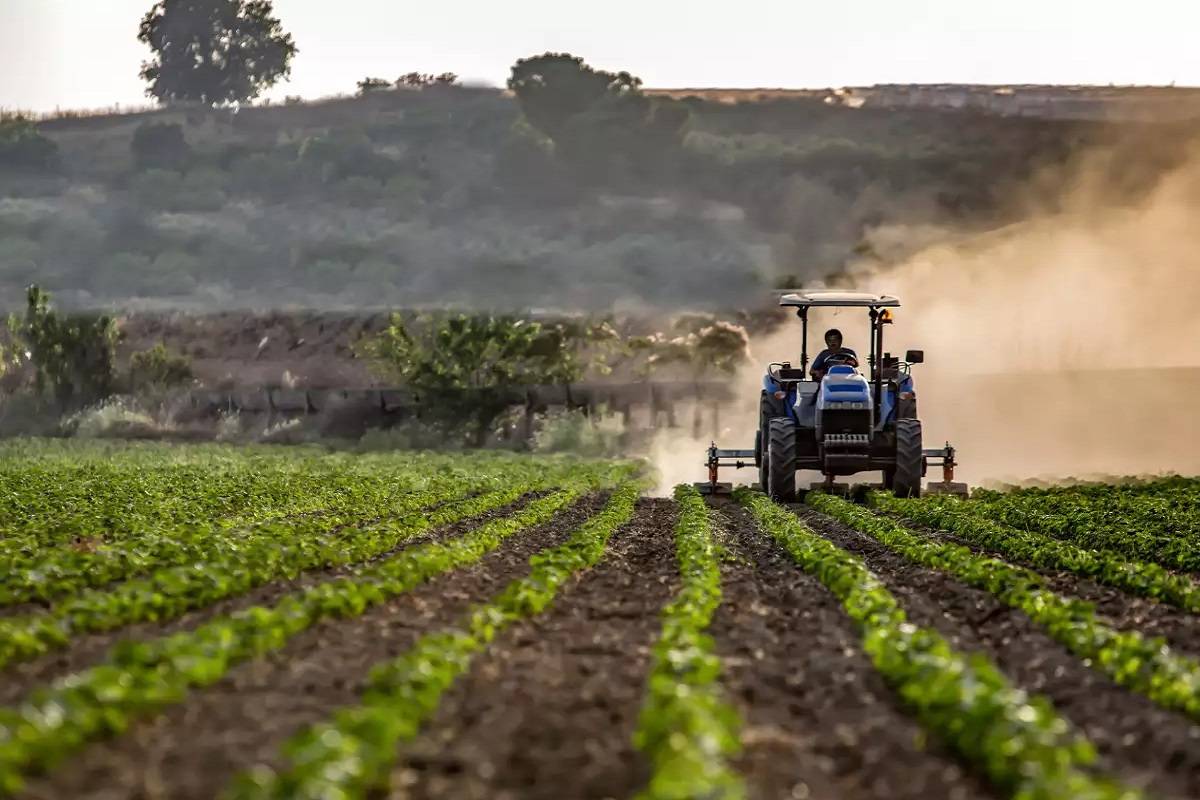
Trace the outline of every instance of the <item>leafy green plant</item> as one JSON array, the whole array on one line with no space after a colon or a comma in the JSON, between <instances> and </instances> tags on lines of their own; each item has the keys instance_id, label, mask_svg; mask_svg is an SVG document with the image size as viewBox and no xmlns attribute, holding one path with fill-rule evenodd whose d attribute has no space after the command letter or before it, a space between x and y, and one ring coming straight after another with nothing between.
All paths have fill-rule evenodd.
<instances>
[{"instance_id":1,"label":"leafy green plant","mask_svg":"<svg viewBox=\"0 0 1200 800\"><path fill-rule=\"evenodd\" d=\"M721 580L718 550L712 538L706 503L693 487L681 484L673 492L681 510L675 529L677 558L683 587L664 611L662 633L655 649L648 691L633 740L653 766L649 783L637 796L643 800L689 800L693 798L740 798L746 794L741 780L727 761L739 751L739 721L736 711L723 700L719 685L720 664L712 639L704 634L721 599Z\"/></svg>"},{"instance_id":2,"label":"leafy green plant","mask_svg":"<svg viewBox=\"0 0 1200 800\"><path fill-rule=\"evenodd\" d=\"M1139 791L1093 775L1096 755L1093 745L1072 729L1045 699L1030 696L1010 683L994 664L981 656L967 656L955 650L937 631L912 625L894 597L858 558L808 529L797 517L757 492L741 489L736 498L804 569L813 575L835 595L862 632L864 649L878 670L922 724L989 778L1005 796L1027 800L1057 800L1065 797L1096 800L1131 800L1142 796ZM815 507L853 525L875 517L831 496L809 494Z\"/></svg>"},{"instance_id":3,"label":"leafy green plant","mask_svg":"<svg viewBox=\"0 0 1200 800\"><path fill-rule=\"evenodd\" d=\"M1104 550L1089 549L1055 539L1045 534L1014 528L971 513L972 503L936 497L919 500L900 499L886 493L874 492L869 495L869 502L875 508L904 517L920 524L944 528L968 543L1000 554L1036 568L1069 571L1140 596L1162 601L1192 612L1200 612L1200 585L1190 577L1171 573L1157 564L1130 560L1119 554Z\"/></svg>"},{"instance_id":4,"label":"leafy green plant","mask_svg":"<svg viewBox=\"0 0 1200 800\"><path fill-rule=\"evenodd\" d=\"M35 371L35 385L39 394L49 390L61 408L87 405L104 399L112 393L115 383L115 350L118 334L115 320L108 316L62 316L50 308L48 293L34 285L27 290L27 307L24 320L19 330L20 339L28 347L29 359Z\"/></svg>"},{"instance_id":5,"label":"leafy green plant","mask_svg":"<svg viewBox=\"0 0 1200 800\"><path fill-rule=\"evenodd\" d=\"M220 679L234 664L283 646L290 638L326 618L354 616L451 569L473 564L511 535L545 522L583 494L616 477L627 478L631 468L623 465L606 469L594 468L574 480L564 479L562 489L534 500L512 515L492 520L458 538L408 548L344 577L336 578L286 596L271 607L258 606L212 620L193 630L142 642L127 642L117 645L103 664L64 678L37 692L19 707L0 709L0 792L16 792L27 773L49 767L90 740L123 729L135 718L146 716L183 698L190 688L208 685ZM522 587L513 600L524 608L550 600L538 587L555 587L565 578L561 561L536 574L542 583ZM592 554L594 547L577 546L578 555Z\"/></svg>"},{"instance_id":6,"label":"leafy green plant","mask_svg":"<svg viewBox=\"0 0 1200 800\"><path fill-rule=\"evenodd\" d=\"M1145 696L1162 707L1200 719L1200 661L1174 652L1163 639L1147 637L1135 631L1118 631L1098 619L1091 603L1059 595L1045 588L1043 579L1032 571L995 558L979 555L964 546L936 541L912 532L893 520L881 517L830 495L810 494L807 501L815 508L871 536L915 563L949 573L967 584L991 592L1001 603L1024 612L1053 638L1120 685Z\"/></svg>"},{"instance_id":7,"label":"leafy green plant","mask_svg":"<svg viewBox=\"0 0 1200 800\"><path fill-rule=\"evenodd\" d=\"M139 387L168 388L190 383L193 378L190 362L186 357L169 352L163 343L159 342L151 348L133 353L130 358L129 367L129 381L132 388L136 391Z\"/></svg>"},{"instance_id":8,"label":"leafy green plant","mask_svg":"<svg viewBox=\"0 0 1200 800\"><path fill-rule=\"evenodd\" d=\"M289 767L279 773L260 768L241 777L226 796L231 800L310 797L365 797L372 790L386 786L399 742L415 735L424 721L435 711L442 695L468 667L473 656L487 646L498 633L517 620L539 614L550 605L562 584L577 572L598 562L612 533L631 518L641 485L633 481L618 487L603 510L576 529L564 544L533 556L530 575L509 584L491 603L475 607L461 627L426 635L401 657L373 668L362 703L337 712L331 720L308 729L285 743L284 751Z\"/></svg>"}]
</instances>

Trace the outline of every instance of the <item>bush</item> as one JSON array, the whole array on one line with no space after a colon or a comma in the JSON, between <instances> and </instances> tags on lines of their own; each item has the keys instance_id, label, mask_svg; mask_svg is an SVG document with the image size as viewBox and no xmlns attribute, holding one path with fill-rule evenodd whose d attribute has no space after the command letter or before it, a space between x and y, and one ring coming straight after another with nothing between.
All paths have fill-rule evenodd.
<instances>
[{"instance_id":1,"label":"bush","mask_svg":"<svg viewBox=\"0 0 1200 800\"><path fill-rule=\"evenodd\" d=\"M189 383L193 380L190 362L186 357L170 353L161 341L152 348L136 352L131 356L129 365L130 385L134 391L144 387L159 388L170 388Z\"/></svg>"},{"instance_id":2,"label":"bush","mask_svg":"<svg viewBox=\"0 0 1200 800\"><path fill-rule=\"evenodd\" d=\"M177 210L177 204L182 192L183 178L182 173L156 168L152 168L134 176L130 184L130 189L138 204L144 208L164 212Z\"/></svg>"},{"instance_id":3,"label":"bush","mask_svg":"<svg viewBox=\"0 0 1200 800\"><path fill-rule=\"evenodd\" d=\"M182 127L179 123L166 123L148 122L142 124L135 130L131 144L131 149L135 163L139 168L180 168L190 155L190 149L185 139Z\"/></svg>"},{"instance_id":4,"label":"bush","mask_svg":"<svg viewBox=\"0 0 1200 800\"><path fill-rule=\"evenodd\" d=\"M49 295L35 285L28 288L26 318L17 330L17 336L26 347L35 372L35 386L39 394L51 391L61 409L88 405L105 399L111 395L115 381L115 349L118 333L114 319L107 316L83 315L63 316L52 310L49 305Z\"/></svg>"},{"instance_id":5,"label":"bush","mask_svg":"<svg viewBox=\"0 0 1200 800\"><path fill-rule=\"evenodd\" d=\"M40 133L35 124L20 115L0 120L0 167L17 171L48 171L56 169L60 163L59 149L57 144Z\"/></svg>"},{"instance_id":6,"label":"bush","mask_svg":"<svg viewBox=\"0 0 1200 800\"><path fill-rule=\"evenodd\" d=\"M392 83L385 79L373 77L367 77L357 83L358 94L361 96L373 92L390 89L392 88Z\"/></svg>"}]
</instances>

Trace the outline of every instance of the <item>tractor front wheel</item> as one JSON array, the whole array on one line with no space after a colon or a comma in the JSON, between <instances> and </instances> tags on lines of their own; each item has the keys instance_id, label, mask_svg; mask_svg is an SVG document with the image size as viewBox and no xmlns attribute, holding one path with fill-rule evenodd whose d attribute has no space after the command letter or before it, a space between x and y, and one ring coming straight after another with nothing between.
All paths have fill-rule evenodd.
<instances>
[{"instance_id":1,"label":"tractor front wheel","mask_svg":"<svg viewBox=\"0 0 1200 800\"><path fill-rule=\"evenodd\" d=\"M896 424L896 465L892 475L890 487L896 497L919 497L921 493L921 483L924 471L923 466L922 431L920 421L915 419L899 419Z\"/></svg>"},{"instance_id":2,"label":"tractor front wheel","mask_svg":"<svg viewBox=\"0 0 1200 800\"><path fill-rule=\"evenodd\" d=\"M796 426L789 417L770 418L767 434L768 436L765 452L767 479L766 491L773 500L788 503L795 502L796 496Z\"/></svg>"}]
</instances>

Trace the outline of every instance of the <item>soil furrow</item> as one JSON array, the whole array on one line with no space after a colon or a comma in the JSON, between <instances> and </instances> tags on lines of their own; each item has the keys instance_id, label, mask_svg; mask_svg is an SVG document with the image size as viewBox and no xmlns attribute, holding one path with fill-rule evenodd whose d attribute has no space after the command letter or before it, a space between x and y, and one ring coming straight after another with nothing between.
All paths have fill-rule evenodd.
<instances>
[{"instance_id":1,"label":"soil furrow","mask_svg":"<svg viewBox=\"0 0 1200 800\"><path fill-rule=\"evenodd\" d=\"M484 601L511 580L527 572L529 558L538 551L557 544L603 504L603 495L592 495L558 516L550 523L512 537L474 566L450 573L351 619L330 619L298 635L279 651L235 667L214 686L193 692L183 703L111 740L94 745L49 775L33 781L22 797L47 799L68 797L93 800L214 798L236 773L260 763L275 763L281 743L305 726L323 720L340 707L356 703L372 665L398 656L422 635L455 622L473 604Z\"/></svg>"},{"instance_id":2,"label":"soil furrow","mask_svg":"<svg viewBox=\"0 0 1200 800\"><path fill-rule=\"evenodd\" d=\"M0 672L0 705L11 705L18 702L33 689L68 674L86 669L101 662L113 645L122 640L142 640L194 629L213 619L255 606L273 604L285 595L337 577L354 573L364 565L387 558L406 549L432 541L443 541L455 537L492 519L509 515L545 492L527 494L511 504L453 524L425 532L401 542L394 548L366 562L305 572L292 579L272 581L241 594L226 598L168 621L136 623L106 632L80 634L73 637L67 647L28 661L12 665Z\"/></svg>"},{"instance_id":3,"label":"soil furrow","mask_svg":"<svg viewBox=\"0 0 1200 800\"><path fill-rule=\"evenodd\" d=\"M552 607L536 618L521 622L499 636L446 696L425 734L403 749L392 783L395 798L511 799L605 798L629 796L647 781L649 771L632 746L631 739L644 696L651 649L661 628L660 612L679 586L672 538L676 513L673 503L663 500L642 500L633 520L614 534L602 562L562 591Z\"/></svg>"},{"instance_id":4,"label":"soil furrow","mask_svg":"<svg viewBox=\"0 0 1200 800\"><path fill-rule=\"evenodd\" d=\"M914 623L935 628L961 650L980 652L993 659L1012 680L1026 690L1047 697L1061 713L1095 744L1102 757L1100 767L1131 785L1146 788L1161 798L1192 798L1200 796L1200 728L1182 716L1161 709L1142 696L1125 690L1051 639L1023 613L1003 605L990 593L967 586L943 573L914 564L873 539L802 506L795 510L808 525L844 548L863 558L869 567L899 599Z\"/></svg>"},{"instance_id":5,"label":"soil furrow","mask_svg":"<svg viewBox=\"0 0 1200 800\"><path fill-rule=\"evenodd\" d=\"M743 717L743 752L735 765L744 774L751 798L803 797L818 800L950 798L957 800L992 797L985 786L932 741L923 745L926 737L919 724L906 714L862 650L861 637L835 597L804 571L742 510L722 502L720 538L728 553L722 568L723 599L710 628L723 664L722 683Z\"/></svg>"}]
</instances>

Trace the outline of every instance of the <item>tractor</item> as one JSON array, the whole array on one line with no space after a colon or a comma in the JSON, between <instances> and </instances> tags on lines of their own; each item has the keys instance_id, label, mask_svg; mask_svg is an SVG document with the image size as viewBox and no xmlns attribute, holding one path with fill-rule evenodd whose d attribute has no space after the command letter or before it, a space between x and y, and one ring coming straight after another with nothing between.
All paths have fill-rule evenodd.
<instances>
[{"instance_id":1,"label":"tractor","mask_svg":"<svg viewBox=\"0 0 1200 800\"><path fill-rule=\"evenodd\" d=\"M884 328L892 322L892 309L901 306L895 297L858 292L818 290L783 294L778 305L795 309L801 323L801 349L798 369L789 362L770 363L763 380L754 450L721 450L713 443L708 452L709 483L697 485L710 494L728 488L716 480L719 467L748 467L750 458L758 469L760 487L778 502L794 502L797 490L796 472L812 469L824 477L819 487L830 490L836 477L875 471L882 473L882 486L899 496L916 497L922 493L922 480L929 466L941 466L944 480L929 484L926 491L966 495L967 486L954 482L955 450L948 442L942 449L924 449L911 368L924 361L923 350L908 350L903 360L883 350ZM808 334L809 313L812 308L865 308L869 322L870 347L864 375L853 352L833 353L826 358L820 377L809 375Z\"/></svg>"}]
</instances>

